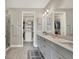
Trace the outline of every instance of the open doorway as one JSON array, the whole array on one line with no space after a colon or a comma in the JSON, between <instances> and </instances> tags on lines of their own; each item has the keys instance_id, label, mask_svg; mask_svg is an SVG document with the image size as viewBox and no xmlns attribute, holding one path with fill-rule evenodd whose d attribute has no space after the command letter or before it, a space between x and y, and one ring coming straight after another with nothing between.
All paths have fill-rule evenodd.
<instances>
[{"instance_id":1,"label":"open doorway","mask_svg":"<svg viewBox=\"0 0 79 59\"><path fill-rule=\"evenodd\" d=\"M34 35L32 34L34 34L33 30L34 26L33 28L33 23L34 17L32 13L23 12L22 14L23 20L23 46L27 46L25 45L29 44L33 45L33 39Z\"/></svg>"}]
</instances>

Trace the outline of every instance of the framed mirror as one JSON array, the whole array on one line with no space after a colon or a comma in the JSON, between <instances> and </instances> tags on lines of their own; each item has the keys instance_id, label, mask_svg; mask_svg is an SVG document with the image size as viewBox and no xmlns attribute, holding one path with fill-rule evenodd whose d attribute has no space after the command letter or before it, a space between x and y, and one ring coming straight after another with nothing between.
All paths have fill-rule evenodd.
<instances>
[{"instance_id":1,"label":"framed mirror","mask_svg":"<svg viewBox=\"0 0 79 59\"><path fill-rule=\"evenodd\" d=\"M64 12L55 12L54 15L54 34L57 35L66 36L66 13Z\"/></svg>"},{"instance_id":2,"label":"framed mirror","mask_svg":"<svg viewBox=\"0 0 79 59\"><path fill-rule=\"evenodd\" d=\"M61 28L61 24L60 20L61 22L60 15L59 14L55 14L54 26L55 32L53 33L61 35L59 34L61 34L61 30L60 32Z\"/></svg>"}]
</instances>

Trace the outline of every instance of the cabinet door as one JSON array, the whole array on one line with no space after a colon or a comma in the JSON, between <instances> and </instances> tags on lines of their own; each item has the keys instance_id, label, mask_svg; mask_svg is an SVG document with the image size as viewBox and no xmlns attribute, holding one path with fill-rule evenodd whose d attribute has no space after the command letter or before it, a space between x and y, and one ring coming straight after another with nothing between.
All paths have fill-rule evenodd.
<instances>
[{"instance_id":1,"label":"cabinet door","mask_svg":"<svg viewBox=\"0 0 79 59\"><path fill-rule=\"evenodd\" d=\"M58 59L67 59L59 54L58 55Z\"/></svg>"},{"instance_id":2,"label":"cabinet door","mask_svg":"<svg viewBox=\"0 0 79 59\"><path fill-rule=\"evenodd\" d=\"M43 46L43 50L44 54L43 54L45 58L46 59L51 59L51 47L47 44L47 40L46 40L43 38L42 42Z\"/></svg>"},{"instance_id":3,"label":"cabinet door","mask_svg":"<svg viewBox=\"0 0 79 59\"><path fill-rule=\"evenodd\" d=\"M44 57L45 55L45 46L43 45L45 45L41 37L39 35L38 38L38 47L41 52L43 55Z\"/></svg>"},{"instance_id":4,"label":"cabinet door","mask_svg":"<svg viewBox=\"0 0 79 59\"><path fill-rule=\"evenodd\" d=\"M47 59L51 59L51 47L47 45L46 46L46 57Z\"/></svg>"},{"instance_id":5,"label":"cabinet door","mask_svg":"<svg viewBox=\"0 0 79 59\"><path fill-rule=\"evenodd\" d=\"M51 59L66 59L66 58L57 53L55 50L50 51L52 52L51 55Z\"/></svg>"}]
</instances>

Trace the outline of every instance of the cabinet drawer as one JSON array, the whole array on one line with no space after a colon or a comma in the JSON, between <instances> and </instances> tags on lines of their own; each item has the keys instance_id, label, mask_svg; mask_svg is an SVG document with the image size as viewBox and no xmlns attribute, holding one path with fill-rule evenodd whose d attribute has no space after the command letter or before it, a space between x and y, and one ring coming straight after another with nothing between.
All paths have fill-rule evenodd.
<instances>
[{"instance_id":1,"label":"cabinet drawer","mask_svg":"<svg viewBox=\"0 0 79 59\"><path fill-rule=\"evenodd\" d=\"M52 51L54 50L55 51L62 56L67 59L73 59L73 53L64 48L57 45L53 43L48 41L49 46L51 47Z\"/></svg>"},{"instance_id":2,"label":"cabinet drawer","mask_svg":"<svg viewBox=\"0 0 79 59\"><path fill-rule=\"evenodd\" d=\"M51 53L51 59L67 59L64 57L60 55L62 54L59 54L54 50L52 50Z\"/></svg>"}]
</instances>

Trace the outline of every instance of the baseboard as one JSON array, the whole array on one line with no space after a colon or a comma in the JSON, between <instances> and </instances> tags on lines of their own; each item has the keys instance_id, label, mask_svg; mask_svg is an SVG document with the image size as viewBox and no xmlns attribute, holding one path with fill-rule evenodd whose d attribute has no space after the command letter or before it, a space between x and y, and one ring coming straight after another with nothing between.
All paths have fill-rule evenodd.
<instances>
[{"instance_id":1,"label":"baseboard","mask_svg":"<svg viewBox=\"0 0 79 59\"><path fill-rule=\"evenodd\" d=\"M6 50L6 53L10 48L9 46Z\"/></svg>"},{"instance_id":2,"label":"baseboard","mask_svg":"<svg viewBox=\"0 0 79 59\"><path fill-rule=\"evenodd\" d=\"M12 47L8 47L7 49L6 47L5 55L6 57L6 52Z\"/></svg>"},{"instance_id":3,"label":"baseboard","mask_svg":"<svg viewBox=\"0 0 79 59\"><path fill-rule=\"evenodd\" d=\"M23 45L12 45L9 47L23 47Z\"/></svg>"},{"instance_id":4,"label":"baseboard","mask_svg":"<svg viewBox=\"0 0 79 59\"><path fill-rule=\"evenodd\" d=\"M34 47L38 47L38 45L33 44Z\"/></svg>"}]
</instances>

